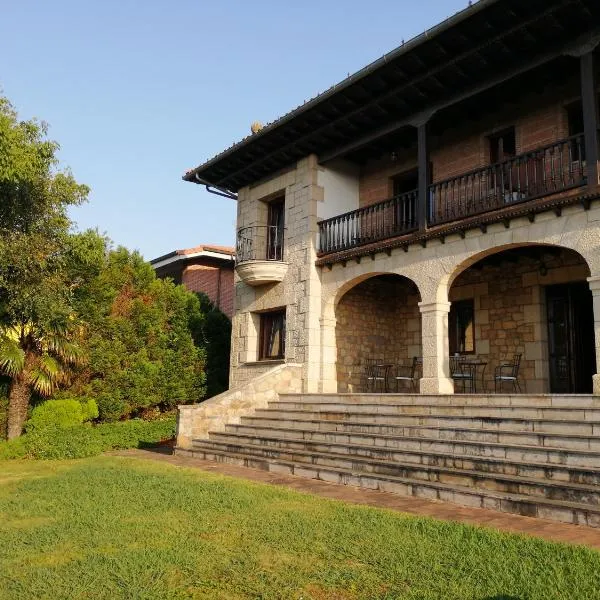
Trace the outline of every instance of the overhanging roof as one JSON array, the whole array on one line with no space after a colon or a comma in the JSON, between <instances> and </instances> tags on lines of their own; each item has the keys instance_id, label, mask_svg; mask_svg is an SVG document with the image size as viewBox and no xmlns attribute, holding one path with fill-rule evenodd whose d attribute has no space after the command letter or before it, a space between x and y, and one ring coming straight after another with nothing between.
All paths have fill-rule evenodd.
<instances>
[{"instance_id":1,"label":"overhanging roof","mask_svg":"<svg viewBox=\"0 0 600 600\"><path fill-rule=\"evenodd\" d=\"M279 170L312 153L319 155L321 161L357 150L357 140L375 141L394 131L410 127L428 111L444 109L479 90L486 91L514 75L532 70L558 58L569 44L597 31L600 26L600 0L481 0L475 4L392 51L323 93L184 175L183 180L216 186L233 192Z\"/></svg>"}]
</instances>

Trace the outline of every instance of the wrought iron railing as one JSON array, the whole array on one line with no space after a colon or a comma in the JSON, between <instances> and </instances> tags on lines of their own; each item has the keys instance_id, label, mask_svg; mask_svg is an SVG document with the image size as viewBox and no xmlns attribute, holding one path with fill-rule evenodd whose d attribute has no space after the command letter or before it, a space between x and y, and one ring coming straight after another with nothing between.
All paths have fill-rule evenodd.
<instances>
[{"instance_id":1,"label":"wrought iron railing","mask_svg":"<svg viewBox=\"0 0 600 600\"><path fill-rule=\"evenodd\" d=\"M417 189L384 201L319 222L319 252L324 253L337 252L384 239L412 232L417 228Z\"/></svg>"},{"instance_id":2,"label":"wrought iron railing","mask_svg":"<svg viewBox=\"0 0 600 600\"><path fill-rule=\"evenodd\" d=\"M586 184L585 163L585 148L584 135L580 134L490 166L475 170L429 186L428 193L428 225L436 225L488 212Z\"/></svg>"},{"instance_id":3,"label":"wrought iron railing","mask_svg":"<svg viewBox=\"0 0 600 600\"><path fill-rule=\"evenodd\" d=\"M283 261L284 243L284 227L272 226L253 225L241 228L237 232L236 255L236 263L240 263L259 260L274 261Z\"/></svg>"}]
</instances>

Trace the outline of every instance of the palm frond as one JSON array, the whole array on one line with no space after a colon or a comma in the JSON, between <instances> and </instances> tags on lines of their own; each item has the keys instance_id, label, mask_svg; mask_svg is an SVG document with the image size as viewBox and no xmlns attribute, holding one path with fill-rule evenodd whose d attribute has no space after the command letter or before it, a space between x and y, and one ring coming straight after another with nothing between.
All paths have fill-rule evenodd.
<instances>
[{"instance_id":1,"label":"palm frond","mask_svg":"<svg viewBox=\"0 0 600 600\"><path fill-rule=\"evenodd\" d=\"M38 360L38 367L50 378L54 381L60 380L63 368L59 361L55 357L45 354L40 356Z\"/></svg>"},{"instance_id":2,"label":"palm frond","mask_svg":"<svg viewBox=\"0 0 600 600\"><path fill-rule=\"evenodd\" d=\"M28 379L29 379L31 385L36 392L43 396L50 396L56 387L56 382L39 366L35 366L29 373Z\"/></svg>"},{"instance_id":3,"label":"palm frond","mask_svg":"<svg viewBox=\"0 0 600 600\"><path fill-rule=\"evenodd\" d=\"M20 347L17 341L11 338L2 336L4 337L0 337L0 370L5 374L12 377L22 372L25 365L25 352Z\"/></svg>"}]
</instances>

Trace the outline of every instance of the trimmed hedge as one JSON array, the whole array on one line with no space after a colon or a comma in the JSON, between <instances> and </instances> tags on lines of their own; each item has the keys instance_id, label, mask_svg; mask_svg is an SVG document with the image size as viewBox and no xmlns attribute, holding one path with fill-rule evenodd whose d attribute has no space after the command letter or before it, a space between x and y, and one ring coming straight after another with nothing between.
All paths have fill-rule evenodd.
<instances>
[{"instance_id":1,"label":"trimmed hedge","mask_svg":"<svg viewBox=\"0 0 600 600\"><path fill-rule=\"evenodd\" d=\"M48 400L37 406L32 411L31 416L26 425L26 432L30 432L54 427L63 428L76 426L98 417L98 408L96 402L92 399L85 400L81 401L73 399L59 399L55 400Z\"/></svg>"},{"instance_id":2,"label":"trimmed hedge","mask_svg":"<svg viewBox=\"0 0 600 600\"><path fill-rule=\"evenodd\" d=\"M67 427L51 426L30 431L18 438L7 442L0 442L0 459L32 458L37 459L65 459L82 458L97 455L109 450L142 447L173 438L175 434L175 416L151 421L145 421L138 419L113 423L106 423L94 426L89 424L84 424Z\"/></svg>"}]
</instances>

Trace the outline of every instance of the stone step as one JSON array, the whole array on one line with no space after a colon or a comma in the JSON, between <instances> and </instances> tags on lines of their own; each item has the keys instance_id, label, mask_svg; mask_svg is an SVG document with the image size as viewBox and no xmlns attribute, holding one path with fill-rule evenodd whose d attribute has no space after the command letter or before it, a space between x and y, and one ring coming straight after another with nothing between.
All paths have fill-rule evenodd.
<instances>
[{"instance_id":1,"label":"stone step","mask_svg":"<svg viewBox=\"0 0 600 600\"><path fill-rule=\"evenodd\" d=\"M435 440L475 441L485 443L512 444L544 447L548 448L588 450L594 452L600 452L600 438L589 435L570 435L520 430L511 430L442 426L381 424L364 422L321 420L270 419L259 417L242 417L240 427L246 426L254 429L275 430L286 428L291 431L304 430L323 432L358 433L399 437L425 438Z\"/></svg>"},{"instance_id":2,"label":"stone step","mask_svg":"<svg viewBox=\"0 0 600 600\"><path fill-rule=\"evenodd\" d=\"M374 448L436 453L446 455L462 455L486 457L520 461L530 463L596 468L600 468L600 451L595 451L545 447L524 444L474 440L462 440L440 439L420 436L379 434L356 432L320 431L309 428L301 429L287 428L283 423L278 427L257 427L249 425L226 425L226 432L239 436L245 436L256 439L260 438L298 441L323 442L337 444L356 444Z\"/></svg>"},{"instance_id":3,"label":"stone step","mask_svg":"<svg viewBox=\"0 0 600 600\"><path fill-rule=\"evenodd\" d=\"M339 402L343 404L411 404L427 406L436 405L472 404L487 405L518 405L556 407L589 408L593 407L600 408L600 396L586 395L514 394L468 394L440 395L360 393L322 394L293 394L280 394L279 398L281 402L324 403Z\"/></svg>"},{"instance_id":4,"label":"stone step","mask_svg":"<svg viewBox=\"0 0 600 600\"><path fill-rule=\"evenodd\" d=\"M453 467L403 462L394 462L390 459L375 458L368 456L343 454L331 451L323 452L300 449L279 448L253 444L221 442L214 439L208 440L194 440L192 449L224 452L278 461L289 461L357 472L388 475L421 481L433 481L445 483L450 485L521 494L532 497L573 502L584 504L600 505L600 487L588 484L564 481L542 480L516 475Z\"/></svg>"},{"instance_id":5,"label":"stone step","mask_svg":"<svg viewBox=\"0 0 600 600\"><path fill-rule=\"evenodd\" d=\"M364 412L293 410L257 409L253 416L267 419L288 420L317 420L373 423L381 425L419 425L451 427L463 427L489 429L529 431L569 435L600 436L600 421L580 421L551 418L539 419L520 417L459 415L436 415L417 413L406 414L402 413L390 414L374 412L368 413Z\"/></svg>"},{"instance_id":6,"label":"stone step","mask_svg":"<svg viewBox=\"0 0 600 600\"><path fill-rule=\"evenodd\" d=\"M310 402L280 401L269 402L268 407L273 410L278 410L287 412L299 410L325 413L329 414L340 412L363 413L374 413L382 415L411 414L442 416L497 417L532 419L557 419L573 421L600 421L600 408L586 408L531 406L525 404L511 405L463 404L458 400L451 405L426 405L406 404L402 402L346 404L340 401L309 403Z\"/></svg>"},{"instance_id":7,"label":"stone step","mask_svg":"<svg viewBox=\"0 0 600 600\"><path fill-rule=\"evenodd\" d=\"M514 492L504 492L436 481L419 481L387 474L368 473L342 468L336 468L320 465L280 460L221 451L213 447L199 447L191 450L176 448L176 454L198 457L202 459L228 463L283 474L289 474L341 484L442 501L473 507L490 509L510 513L600 528L600 507L592 505L540 497L532 497Z\"/></svg>"},{"instance_id":8,"label":"stone step","mask_svg":"<svg viewBox=\"0 0 600 600\"><path fill-rule=\"evenodd\" d=\"M473 448L467 446L438 449L428 448L410 448L401 440L395 439L400 444L395 447L374 445L364 441L346 442L291 438L273 435L269 437L231 432L210 433L210 439L225 444L237 444L286 451L300 450L312 453L344 455L346 457L357 457L402 464L439 467L513 476L539 480L547 480L578 483L599 486L597 491L600 495L600 463L598 454L587 454L582 457L592 464L576 465L549 462L545 452L530 453L516 448L503 449L505 456L484 455L472 452ZM556 452L550 457L555 459L566 458L565 453Z\"/></svg>"}]
</instances>

